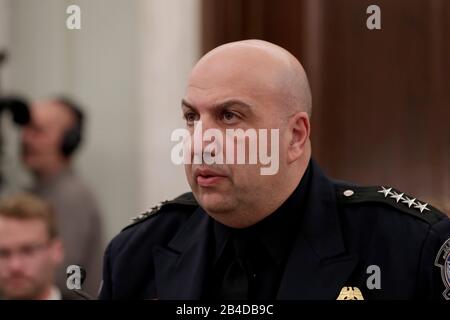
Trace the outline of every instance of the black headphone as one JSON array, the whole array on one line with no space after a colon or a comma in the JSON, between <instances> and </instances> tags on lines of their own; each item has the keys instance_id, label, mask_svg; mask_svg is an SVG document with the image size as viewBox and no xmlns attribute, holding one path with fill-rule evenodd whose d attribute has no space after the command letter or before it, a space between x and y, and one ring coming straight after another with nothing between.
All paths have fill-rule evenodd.
<instances>
[{"instance_id":1,"label":"black headphone","mask_svg":"<svg viewBox=\"0 0 450 320\"><path fill-rule=\"evenodd\" d=\"M75 124L70 128L66 130L63 137L61 145L61 151L64 156L67 157L71 156L78 148L82 141L82 133L84 121L84 115L81 109L72 99L65 97L57 97L56 101L61 104L68 108L73 114L75 118Z\"/></svg>"}]
</instances>

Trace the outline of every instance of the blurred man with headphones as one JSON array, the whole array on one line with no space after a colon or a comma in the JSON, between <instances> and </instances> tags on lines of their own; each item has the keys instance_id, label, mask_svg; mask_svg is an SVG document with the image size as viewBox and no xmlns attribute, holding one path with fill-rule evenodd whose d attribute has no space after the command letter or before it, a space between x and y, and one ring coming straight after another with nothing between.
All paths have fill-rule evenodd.
<instances>
[{"instance_id":1,"label":"blurred man with headphones","mask_svg":"<svg viewBox=\"0 0 450 320\"><path fill-rule=\"evenodd\" d=\"M99 287L101 277L102 239L100 216L94 197L88 188L75 173L72 167L72 158L82 142L84 120L84 114L74 101L65 97L58 97L50 100L34 102L30 107L31 121L22 131L22 158L25 165L33 174L35 181L31 191L48 201L55 209L59 223L59 228L65 251L65 257L63 265L58 275L58 284L63 293L66 289L65 267L73 264L82 266L87 272L86 280L82 289L95 296Z\"/></svg>"}]
</instances>

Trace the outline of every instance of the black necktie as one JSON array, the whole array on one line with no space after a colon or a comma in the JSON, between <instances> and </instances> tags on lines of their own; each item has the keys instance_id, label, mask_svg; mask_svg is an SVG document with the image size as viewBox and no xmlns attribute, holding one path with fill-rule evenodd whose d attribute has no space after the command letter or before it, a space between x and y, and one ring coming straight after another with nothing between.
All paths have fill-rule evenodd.
<instances>
[{"instance_id":1,"label":"black necktie","mask_svg":"<svg viewBox=\"0 0 450 320\"><path fill-rule=\"evenodd\" d=\"M248 271L245 262L247 258L248 252L246 243L237 237L232 237L231 241L232 245L232 259L228 267L225 271L223 282L221 288L221 298L227 300L243 300L248 299L249 283Z\"/></svg>"}]
</instances>

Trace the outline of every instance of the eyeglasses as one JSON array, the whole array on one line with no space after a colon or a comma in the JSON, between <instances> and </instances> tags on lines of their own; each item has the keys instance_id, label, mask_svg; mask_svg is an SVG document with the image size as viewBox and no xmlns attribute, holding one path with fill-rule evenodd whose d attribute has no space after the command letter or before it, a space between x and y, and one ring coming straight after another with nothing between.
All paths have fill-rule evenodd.
<instances>
[{"instance_id":1,"label":"eyeglasses","mask_svg":"<svg viewBox=\"0 0 450 320\"><path fill-rule=\"evenodd\" d=\"M15 250L6 249L4 248L0 248L0 263L5 262L10 259L16 254L18 256L23 259L30 259L34 257L41 252L49 247L49 243L45 243L41 244L35 244L25 245Z\"/></svg>"}]
</instances>

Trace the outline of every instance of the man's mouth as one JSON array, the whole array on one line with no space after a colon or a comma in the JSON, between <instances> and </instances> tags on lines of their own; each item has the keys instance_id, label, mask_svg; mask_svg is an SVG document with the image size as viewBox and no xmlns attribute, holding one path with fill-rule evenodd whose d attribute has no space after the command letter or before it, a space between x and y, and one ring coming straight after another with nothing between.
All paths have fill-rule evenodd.
<instances>
[{"instance_id":1,"label":"man's mouth","mask_svg":"<svg viewBox=\"0 0 450 320\"><path fill-rule=\"evenodd\" d=\"M32 155L34 151L33 150L32 148L26 145L22 145L21 152L23 156L27 156Z\"/></svg>"},{"instance_id":2,"label":"man's mouth","mask_svg":"<svg viewBox=\"0 0 450 320\"><path fill-rule=\"evenodd\" d=\"M210 187L218 184L224 181L227 177L226 175L218 171L207 168L197 168L194 173L194 176L197 183L200 187Z\"/></svg>"},{"instance_id":3,"label":"man's mouth","mask_svg":"<svg viewBox=\"0 0 450 320\"><path fill-rule=\"evenodd\" d=\"M16 277L12 277L8 279L6 281L10 287L15 287L13 288L22 287L27 284L29 283L29 279L27 277L23 277L17 276Z\"/></svg>"}]
</instances>

